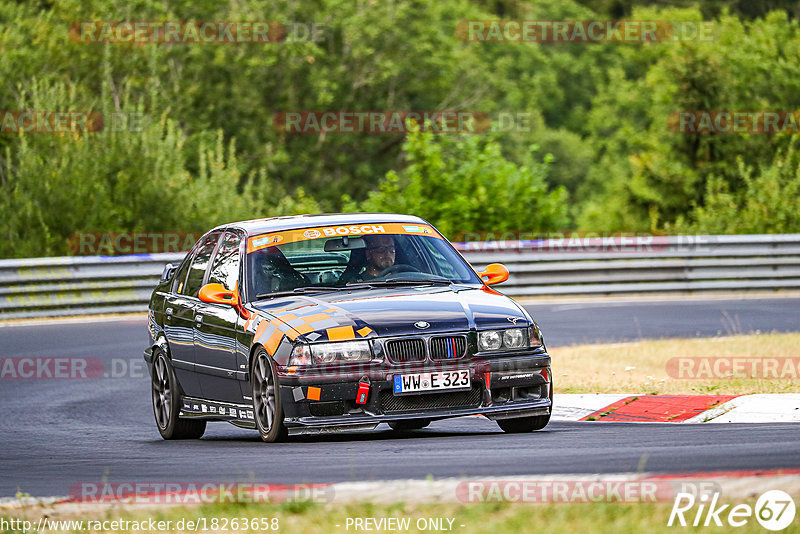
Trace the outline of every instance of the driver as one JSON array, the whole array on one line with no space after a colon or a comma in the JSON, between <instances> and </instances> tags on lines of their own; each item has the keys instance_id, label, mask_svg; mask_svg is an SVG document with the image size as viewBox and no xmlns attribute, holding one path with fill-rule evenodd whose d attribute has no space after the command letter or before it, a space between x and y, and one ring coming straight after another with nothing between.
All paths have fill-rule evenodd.
<instances>
[{"instance_id":1,"label":"driver","mask_svg":"<svg viewBox=\"0 0 800 534\"><path fill-rule=\"evenodd\" d=\"M362 281L369 280L377 277L385 270L395 264L395 244L393 236L383 235L369 235L364 237L366 248L365 246L366 269L357 277Z\"/></svg>"}]
</instances>

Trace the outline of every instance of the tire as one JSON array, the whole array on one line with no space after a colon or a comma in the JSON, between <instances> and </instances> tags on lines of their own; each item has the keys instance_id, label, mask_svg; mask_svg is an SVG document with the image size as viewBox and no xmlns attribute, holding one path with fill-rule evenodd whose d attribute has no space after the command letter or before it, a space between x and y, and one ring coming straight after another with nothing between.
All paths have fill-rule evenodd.
<instances>
[{"instance_id":1,"label":"tire","mask_svg":"<svg viewBox=\"0 0 800 534\"><path fill-rule=\"evenodd\" d=\"M525 433L543 429L549 422L550 418L550 414L545 415L519 418L497 420L496 422L503 431L507 433Z\"/></svg>"},{"instance_id":2,"label":"tire","mask_svg":"<svg viewBox=\"0 0 800 534\"><path fill-rule=\"evenodd\" d=\"M552 412L553 394L552 378L549 385L550 391L551 410L549 414L537 416L520 418L497 420L499 426L505 433L525 433L540 430L546 427L550 420Z\"/></svg>"},{"instance_id":3,"label":"tire","mask_svg":"<svg viewBox=\"0 0 800 534\"><path fill-rule=\"evenodd\" d=\"M399 431L405 431L418 430L427 427L432 421L425 419L416 419L414 420L407 420L393 421L388 423L392 430Z\"/></svg>"},{"instance_id":4,"label":"tire","mask_svg":"<svg viewBox=\"0 0 800 534\"><path fill-rule=\"evenodd\" d=\"M288 436L288 432L283 422L283 416L279 385L276 372L275 364L263 348L259 348L254 356L250 374L254 411L254 417L256 425L261 437L264 442L277 442L285 440Z\"/></svg>"},{"instance_id":5,"label":"tire","mask_svg":"<svg viewBox=\"0 0 800 534\"><path fill-rule=\"evenodd\" d=\"M163 439L167 440L186 439L198 439L204 434L206 427L206 421L180 418L181 395L179 390L179 386L169 361L163 351L157 349L151 372L151 387L154 415L157 427Z\"/></svg>"}]
</instances>

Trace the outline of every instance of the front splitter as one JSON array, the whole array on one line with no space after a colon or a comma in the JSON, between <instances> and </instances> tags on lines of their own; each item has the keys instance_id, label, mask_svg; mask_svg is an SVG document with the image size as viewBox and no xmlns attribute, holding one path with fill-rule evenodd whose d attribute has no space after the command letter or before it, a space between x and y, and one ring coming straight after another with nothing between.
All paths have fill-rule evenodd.
<instances>
[{"instance_id":1,"label":"front splitter","mask_svg":"<svg viewBox=\"0 0 800 534\"><path fill-rule=\"evenodd\" d=\"M528 402L515 405L506 404L472 408L412 412L385 414L353 414L331 417L308 417L288 418L283 421L290 435L316 434L346 432L359 432L373 430L379 423L406 420L428 419L435 420L474 415L481 415L491 420L496 420L547 415L551 413L552 405L550 399L542 399L535 402Z\"/></svg>"}]
</instances>

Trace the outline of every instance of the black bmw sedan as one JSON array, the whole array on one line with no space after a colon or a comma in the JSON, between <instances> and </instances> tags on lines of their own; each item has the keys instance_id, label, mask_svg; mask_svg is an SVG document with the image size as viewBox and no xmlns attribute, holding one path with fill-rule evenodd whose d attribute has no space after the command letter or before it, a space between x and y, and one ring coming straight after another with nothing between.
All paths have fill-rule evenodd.
<instances>
[{"instance_id":1,"label":"black bmw sedan","mask_svg":"<svg viewBox=\"0 0 800 534\"><path fill-rule=\"evenodd\" d=\"M208 421L222 421L257 430L265 442L274 442L289 435L373 429L382 422L397 430L418 430L439 419L479 414L496 421L505 432L527 432L544 428L550 419L553 398L550 362L539 327L522 307L490 286L508 279L508 270L494 263L477 273L432 225L418 217L390 214L340 214L269 218L222 225L203 235L179 265L167 265L149 304L149 344L144 353L151 372L154 415L159 432L166 439L200 438Z\"/></svg>"}]
</instances>

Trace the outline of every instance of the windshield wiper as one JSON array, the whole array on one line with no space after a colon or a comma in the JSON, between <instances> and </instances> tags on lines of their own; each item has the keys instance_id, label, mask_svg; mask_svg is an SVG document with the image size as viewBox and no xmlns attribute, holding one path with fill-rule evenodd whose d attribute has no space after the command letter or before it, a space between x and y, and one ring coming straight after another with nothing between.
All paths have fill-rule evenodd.
<instances>
[{"instance_id":1,"label":"windshield wiper","mask_svg":"<svg viewBox=\"0 0 800 534\"><path fill-rule=\"evenodd\" d=\"M314 292L339 291L344 289L343 287L321 286L302 286L289 290L269 293L265 293L256 295L256 299L272 298L270 297L293 295Z\"/></svg>"}]
</instances>

